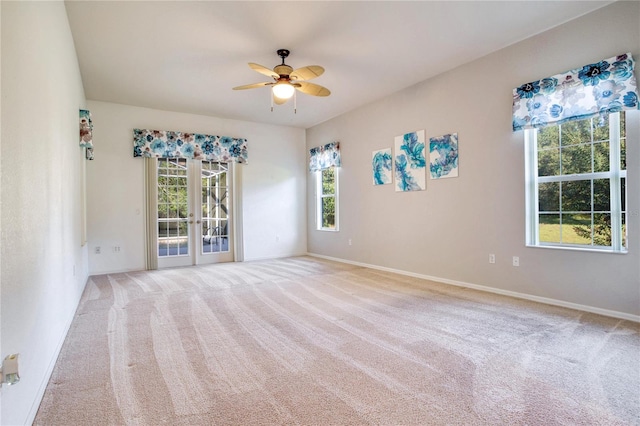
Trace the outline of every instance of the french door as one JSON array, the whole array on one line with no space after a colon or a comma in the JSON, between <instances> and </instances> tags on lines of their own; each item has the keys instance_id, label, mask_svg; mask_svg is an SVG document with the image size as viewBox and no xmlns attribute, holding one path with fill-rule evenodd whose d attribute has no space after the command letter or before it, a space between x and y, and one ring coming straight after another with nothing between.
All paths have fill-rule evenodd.
<instances>
[{"instance_id":1,"label":"french door","mask_svg":"<svg viewBox=\"0 0 640 426\"><path fill-rule=\"evenodd\" d=\"M157 172L155 181L157 196L157 236L156 240L157 266L161 268L233 261L231 186L232 182L231 163L223 163L204 160L195 160L158 158L157 163Z\"/></svg>"}]
</instances>

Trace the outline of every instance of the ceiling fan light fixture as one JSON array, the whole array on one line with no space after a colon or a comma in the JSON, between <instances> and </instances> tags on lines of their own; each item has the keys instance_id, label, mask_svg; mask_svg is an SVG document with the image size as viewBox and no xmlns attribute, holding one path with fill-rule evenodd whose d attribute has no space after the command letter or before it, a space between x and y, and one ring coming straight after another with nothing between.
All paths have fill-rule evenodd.
<instances>
[{"instance_id":1,"label":"ceiling fan light fixture","mask_svg":"<svg viewBox=\"0 0 640 426\"><path fill-rule=\"evenodd\" d=\"M273 86L272 91L274 96L281 99L288 99L292 97L296 89L289 82L281 81Z\"/></svg>"},{"instance_id":2,"label":"ceiling fan light fixture","mask_svg":"<svg viewBox=\"0 0 640 426\"><path fill-rule=\"evenodd\" d=\"M259 73L268 76L274 80L269 82L256 83L234 87L233 90L242 90L263 87L271 87L272 91L271 102L271 111L273 112L274 104L281 105L287 102L290 98L294 97L294 113L297 113L296 100L296 90L308 95L322 97L330 96L331 92L327 88L307 81L320 76L324 73L324 68L318 65L311 65L293 70L295 69L285 63L285 59L289 56L290 51L285 49L278 49L277 54L282 58L282 63L271 69L255 63L249 63L249 67L253 70Z\"/></svg>"}]
</instances>

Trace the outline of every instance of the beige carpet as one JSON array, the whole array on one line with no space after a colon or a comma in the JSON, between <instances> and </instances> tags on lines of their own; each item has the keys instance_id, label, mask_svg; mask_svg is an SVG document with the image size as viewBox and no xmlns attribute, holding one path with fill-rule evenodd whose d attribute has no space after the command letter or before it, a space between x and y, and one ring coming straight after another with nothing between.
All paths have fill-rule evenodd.
<instances>
[{"instance_id":1,"label":"beige carpet","mask_svg":"<svg viewBox=\"0 0 640 426\"><path fill-rule=\"evenodd\" d=\"M258 425L291 424L325 425L366 424L397 425L619 425L640 423L640 326L634 323L435 283L399 275L305 257L97 276L89 282L36 417L35 425L204 425L227 424Z\"/></svg>"}]
</instances>

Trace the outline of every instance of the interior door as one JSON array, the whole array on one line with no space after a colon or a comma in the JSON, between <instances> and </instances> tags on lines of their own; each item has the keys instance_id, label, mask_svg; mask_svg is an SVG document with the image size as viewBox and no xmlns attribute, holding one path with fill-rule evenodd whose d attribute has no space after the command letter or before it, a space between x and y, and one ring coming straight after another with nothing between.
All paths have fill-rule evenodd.
<instances>
[{"instance_id":1,"label":"interior door","mask_svg":"<svg viewBox=\"0 0 640 426\"><path fill-rule=\"evenodd\" d=\"M160 158L157 162L157 263L159 268L185 266L209 263L233 261L233 249L231 205L231 164L208 161Z\"/></svg>"}]
</instances>

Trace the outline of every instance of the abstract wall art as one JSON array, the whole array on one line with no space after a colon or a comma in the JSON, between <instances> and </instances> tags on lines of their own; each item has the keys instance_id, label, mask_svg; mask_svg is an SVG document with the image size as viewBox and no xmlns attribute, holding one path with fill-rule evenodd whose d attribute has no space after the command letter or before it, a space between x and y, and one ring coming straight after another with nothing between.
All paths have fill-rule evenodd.
<instances>
[{"instance_id":1,"label":"abstract wall art","mask_svg":"<svg viewBox=\"0 0 640 426\"><path fill-rule=\"evenodd\" d=\"M382 185L391 184L393 179L392 168L392 159L391 148L374 151L373 150L372 159L373 185Z\"/></svg>"},{"instance_id":2,"label":"abstract wall art","mask_svg":"<svg viewBox=\"0 0 640 426\"><path fill-rule=\"evenodd\" d=\"M431 179L436 179L458 177L458 133L454 133L430 138L429 150L430 152L430 175Z\"/></svg>"},{"instance_id":3,"label":"abstract wall art","mask_svg":"<svg viewBox=\"0 0 640 426\"><path fill-rule=\"evenodd\" d=\"M86 148L85 156L89 161L94 159L93 149L94 149L92 134L93 129L93 125L90 111L81 109L79 110L80 126L80 147Z\"/></svg>"},{"instance_id":4,"label":"abstract wall art","mask_svg":"<svg viewBox=\"0 0 640 426\"><path fill-rule=\"evenodd\" d=\"M426 189L426 171L425 148L425 131L422 130L395 137L395 160L396 192L418 191Z\"/></svg>"}]
</instances>

